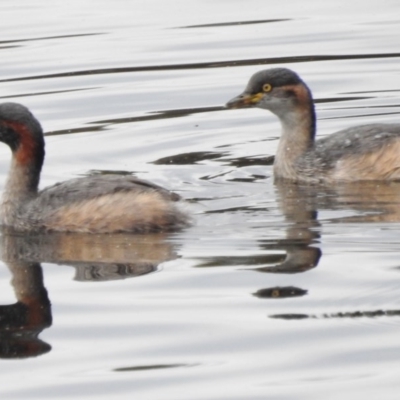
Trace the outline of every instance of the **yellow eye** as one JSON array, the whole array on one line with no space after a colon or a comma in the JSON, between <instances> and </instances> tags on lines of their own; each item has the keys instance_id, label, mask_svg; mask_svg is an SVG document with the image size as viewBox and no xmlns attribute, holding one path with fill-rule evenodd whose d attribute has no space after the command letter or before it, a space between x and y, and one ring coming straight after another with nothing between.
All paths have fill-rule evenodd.
<instances>
[{"instance_id":1,"label":"yellow eye","mask_svg":"<svg viewBox=\"0 0 400 400\"><path fill-rule=\"evenodd\" d=\"M262 88L264 92L269 92L273 89L272 88L271 84L267 83L265 84L264 84Z\"/></svg>"}]
</instances>

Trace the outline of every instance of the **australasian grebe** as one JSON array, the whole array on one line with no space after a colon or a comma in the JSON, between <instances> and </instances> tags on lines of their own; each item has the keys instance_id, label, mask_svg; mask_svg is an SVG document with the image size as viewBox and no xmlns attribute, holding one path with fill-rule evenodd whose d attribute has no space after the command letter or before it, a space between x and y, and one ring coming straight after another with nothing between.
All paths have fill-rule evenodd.
<instances>
[{"instance_id":1,"label":"australasian grebe","mask_svg":"<svg viewBox=\"0 0 400 400\"><path fill-rule=\"evenodd\" d=\"M316 121L314 105L311 91L296 73L288 69L282 68L274 68L255 73L251 78L244 92L227 103L228 108L238 108L257 107L269 110L280 118L282 132L274 162L274 178L314 183L323 182L373 180L400 180L400 124L372 124L359 126L346 129L333 134L325 138L315 141Z\"/></svg>"},{"instance_id":2,"label":"australasian grebe","mask_svg":"<svg viewBox=\"0 0 400 400\"><path fill-rule=\"evenodd\" d=\"M0 104L0 140L8 145L12 151L12 161L1 204L1 225L19 231L52 231L102 233L125 232L141 233L177 230L187 225L188 221L187 215L174 204L180 196L152 183L131 177L112 175L103 175L74 179L54 185L38 192L38 186L45 153L44 149L45 145L41 125L26 107L15 103Z\"/></svg>"}]
</instances>

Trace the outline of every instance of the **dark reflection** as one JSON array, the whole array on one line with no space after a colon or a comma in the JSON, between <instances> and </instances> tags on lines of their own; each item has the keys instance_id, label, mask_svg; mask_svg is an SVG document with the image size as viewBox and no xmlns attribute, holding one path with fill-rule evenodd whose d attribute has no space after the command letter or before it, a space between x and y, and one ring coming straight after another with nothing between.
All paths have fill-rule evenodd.
<instances>
[{"instance_id":1,"label":"dark reflection","mask_svg":"<svg viewBox=\"0 0 400 400\"><path fill-rule=\"evenodd\" d=\"M296 244L286 244L272 245L264 244L264 248L275 249L281 249L286 250L287 254L283 262L278 265L255 268L254 270L259 272L270 273L289 274L293 274L307 271L317 266L321 257L322 253L319 248L310 246L305 243L300 243Z\"/></svg>"},{"instance_id":2,"label":"dark reflection","mask_svg":"<svg viewBox=\"0 0 400 400\"><path fill-rule=\"evenodd\" d=\"M396 317L400 316L400 310L373 310L371 311L361 311L347 312L343 312L328 314L315 315L290 313L286 314L280 314L270 315L269 318L290 320L309 319L320 319L343 318L365 318L388 317Z\"/></svg>"},{"instance_id":3,"label":"dark reflection","mask_svg":"<svg viewBox=\"0 0 400 400\"><path fill-rule=\"evenodd\" d=\"M381 93L399 92L400 90L400 89L389 89L387 90L376 90L360 91L344 92L341 94L347 94L345 95L352 94L363 94L380 93ZM372 108L379 107L379 106L372 106ZM380 106L382 107L384 107L385 106Z\"/></svg>"},{"instance_id":4,"label":"dark reflection","mask_svg":"<svg viewBox=\"0 0 400 400\"><path fill-rule=\"evenodd\" d=\"M20 235L3 232L0 241L1 259L8 267L12 275L12 283L17 300L15 304L0 306L0 358L24 358L38 356L51 350L51 346L38 338L42 330L50 326L52 322L51 305L43 281L42 270L40 262L45 262L73 266L76 270L75 279L81 281L100 281L130 278L154 272L160 263L177 257L172 245L167 242L165 235L94 235L74 234Z\"/></svg>"},{"instance_id":5,"label":"dark reflection","mask_svg":"<svg viewBox=\"0 0 400 400\"><path fill-rule=\"evenodd\" d=\"M26 93L3 96L0 96L0 99L16 98L21 97L25 98L26 97L35 96L48 95L66 93L84 91L96 89L98 89L93 87L94 88L82 88L63 90L57 90L41 92Z\"/></svg>"},{"instance_id":6,"label":"dark reflection","mask_svg":"<svg viewBox=\"0 0 400 400\"><path fill-rule=\"evenodd\" d=\"M209 160L217 159L223 157L228 153L207 152L203 152L198 152L184 153L167 157L161 158L153 162L154 164L161 165L171 165L169 164L178 165L192 165L202 161Z\"/></svg>"},{"instance_id":7,"label":"dark reflection","mask_svg":"<svg viewBox=\"0 0 400 400\"><path fill-rule=\"evenodd\" d=\"M194 25L179 27L178 29L202 28L215 27L237 26L245 25L271 23L289 21L292 19L270 19L268 20L264 20L242 21L230 22L218 23L208 24L198 25Z\"/></svg>"},{"instance_id":8,"label":"dark reflection","mask_svg":"<svg viewBox=\"0 0 400 400\"><path fill-rule=\"evenodd\" d=\"M261 175L256 175L254 174L250 176L252 177L244 178L235 178L229 179L226 181L235 182L245 182L249 183L258 181L259 180L263 180L268 178L267 176Z\"/></svg>"},{"instance_id":9,"label":"dark reflection","mask_svg":"<svg viewBox=\"0 0 400 400\"><path fill-rule=\"evenodd\" d=\"M93 124L121 124L135 122L139 122L153 120L162 119L177 118L199 113L212 112L226 110L226 106L215 106L211 107L202 107L182 109L175 109L155 111L147 113L144 115L136 117L129 117L110 119L106 120L102 120L91 122Z\"/></svg>"},{"instance_id":10,"label":"dark reflection","mask_svg":"<svg viewBox=\"0 0 400 400\"><path fill-rule=\"evenodd\" d=\"M210 260L203 262L196 266L199 268L219 267L230 266L234 266L238 265L243 266L248 266L263 265L273 263L280 263L285 259L285 255L280 254L264 255L258 255L240 256L231 257L229 256L220 256L210 258Z\"/></svg>"},{"instance_id":11,"label":"dark reflection","mask_svg":"<svg viewBox=\"0 0 400 400\"><path fill-rule=\"evenodd\" d=\"M240 168L242 167L253 166L266 166L273 165L275 157L273 156L267 156L263 157L239 157L221 160L224 162L224 165L227 165Z\"/></svg>"},{"instance_id":12,"label":"dark reflection","mask_svg":"<svg viewBox=\"0 0 400 400\"><path fill-rule=\"evenodd\" d=\"M326 61L347 60L378 59L387 58L400 58L400 53L373 53L369 54L347 54L325 55L311 55L287 57L280 57L260 58L240 60L235 60L181 64L157 65L134 67L127 67L107 68L66 72L50 74L28 76L13 78L1 79L0 82L6 82L43 79L60 78L66 78L80 76L109 74L130 73L135 72L180 70L197 69L216 68L246 66L253 66L293 63Z\"/></svg>"},{"instance_id":13,"label":"dark reflection","mask_svg":"<svg viewBox=\"0 0 400 400\"><path fill-rule=\"evenodd\" d=\"M17 301L15 304L0 306L0 358L26 358L38 356L50 351L51 346L40 339L38 337L42 330L50 326L52 322L51 307L50 301L43 283L42 269L39 263L35 262L24 261L15 256L15 248L2 248L2 258L8 267L12 275L12 283Z\"/></svg>"},{"instance_id":14,"label":"dark reflection","mask_svg":"<svg viewBox=\"0 0 400 400\"><path fill-rule=\"evenodd\" d=\"M347 101L364 100L376 98L373 96L356 96L358 97L353 96L351 97L347 96L345 97L326 98L318 99L314 100L314 103L327 103L340 102ZM334 109L341 109L339 108L331 108Z\"/></svg>"},{"instance_id":15,"label":"dark reflection","mask_svg":"<svg viewBox=\"0 0 400 400\"><path fill-rule=\"evenodd\" d=\"M233 171L231 170L229 171L221 172L217 174L210 175L206 175L199 178L199 179L204 180L212 180L216 178L222 177L231 173ZM209 211L209 213L212 213L214 211ZM220 212L218 211L217 211L215 212Z\"/></svg>"},{"instance_id":16,"label":"dark reflection","mask_svg":"<svg viewBox=\"0 0 400 400\"><path fill-rule=\"evenodd\" d=\"M368 112L368 117L381 116L396 115L400 114L400 111L396 111L398 112L384 112L378 113ZM365 115L361 114L359 115L352 115L344 116L340 119L347 119L361 118L365 118ZM328 117L324 119L329 119L333 120L335 119L339 119L341 118L339 117ZM365 107L350 107L352 108L347 108L350 109L361 109ZM345 107L341 108L344 109L344 108Z\"/></svg>"},{"instance_id":17,"label":"dark reflection","mask_svg":"<svg viewBox=\"0 0 400 400\"><path fill-rule=\"evenodd\" d=\"M128 367L117 368L112 371L119 372L131 372L144 371L158 369L167 369L174 368L187 367L191 367L195 365L196 364L158 364L154 365L147 365Z\"/></svg>"},{"instance_id":18,"label":"dark reflection","mask_svg":"<svg viewBox=\"0 0 400 400\"><path fill-rule=\"evenodd\" d=\"M4 50L8 49L7 50L9 49L21 47L22 46L14 45L10 45L6 46L0 46L0 50Z\"/></svg>"},{"instance_id":19,"label":"dark reflection","mask_svg":"<svg viewBox=\"0 0 400 400\"><path fill-rule=\"evenodd\" d=\"M59 35L57 36L47 36L35 38L20 39L10 40L4 40L0 41L0 45L4 44L13 43L27 42L38 41L49 40L58 39L83 37L92 36L102 35L106 33L85 33L83 34Z\"/></svg>"},{"instance_id":20,"label":"dark reflection","mask_svg":"<svg viewBox=\"0 0 400 400\"><path fill-rule=\"evenodd\" d=\"M73 134L91 132L98 132L106 130L106 125L99 125L91 126L85 125L84 127L68 129L54 131L50 131L45 133L45 136L52 136L69 134Z\"/></svg>"},{"instance_id":21,"label":"dark reflection","mask_svg":"<svg viewBox=\"0 0 400 400\"><path fill-rule=\"evenodd\" d=\"M278 319L293 320L298 320L307 319L310 317L306 314L294 314L288 313L286 314L279 314L271 315L270 318Z\"/></svg>"},{"instance_id":22,"label":"dark reflection","mask_svg":"<svg viewBox=\"0 0 400 400\"><path fill-rule=\"evenodd\" d=\"M305 290L291 286L287 287L275 287L271 288L261 289L254 293L253 292L253 296L260 298L271 298L275 299L282 298L299 297L307 294L307 290Z\"/></svg>"}]
</instances>

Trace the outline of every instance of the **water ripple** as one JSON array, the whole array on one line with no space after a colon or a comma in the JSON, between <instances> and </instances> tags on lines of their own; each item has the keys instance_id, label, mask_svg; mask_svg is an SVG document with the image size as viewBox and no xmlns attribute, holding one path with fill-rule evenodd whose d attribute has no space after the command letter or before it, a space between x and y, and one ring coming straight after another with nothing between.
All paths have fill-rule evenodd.
<instances>
[{"instance_id":1,"label":"water ripple","mask_svg":"<svg viewBox=\"0 0 400 400\"><path fill-rule=\"evenodd\" d=\"M98 69L84 70L50 74L28 76L15 78L0 79L0 83L7 82L59 78L67 78L71 77L92 75L115 74L138 72L165 71L178 70L198 69L217 68L258 65L267 65L291 63L317 62L324 61L353 60L371 59L392 58L400 58L400 53L373 53L371 54L348 54L326 55L311 55L287 57L258 58L241 60L215 61L209 62L163 65L155 65L135 67L102 68Z\"/></svg>"}]
</instances>

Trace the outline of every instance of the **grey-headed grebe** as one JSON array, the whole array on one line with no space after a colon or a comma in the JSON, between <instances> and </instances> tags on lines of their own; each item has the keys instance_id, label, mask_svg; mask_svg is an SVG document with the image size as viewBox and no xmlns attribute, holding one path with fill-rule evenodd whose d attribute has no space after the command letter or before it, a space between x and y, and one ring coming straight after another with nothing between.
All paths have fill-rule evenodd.
<instances>
[{"instance_id":1,"label":"grey-headed grebe","mask_svg":"<svg viewBox=\"0 0 400 400\"><path fill-rule=\"evenodd\" d=\"M45 145L41 125L26 107L15 103L0 104L0 140L8 145L12 151L11 165L1 204L1 225L18 231L54 231L100 233L129 232L140 233L177 230L188 224L188 216L174 205L180 196L152 183L134 178L114 175L103 175L74 179L54 185L38 192L38 186L45 153L44 149Z\"/></svg>"},{"instance_id":2,"label":"grey-headed grebe","mask_svg":"<svg viewBox=\"0 0 400 400\"><path fill-rule=\"evenodd\" d=\"M244 92L227 103L227 107L232 108L258 107L269 110L280 118L282 132L274 162L274 178L314 183L323 182L371 180L400 180L400 124L372 124L359 126L346 129L333 134L325 138L315 141L316 121L314 105L311 91L296 73L288 69L282 68L274 68L255 73L251 78Z\"/></svg>"}]
</instances>

